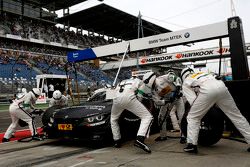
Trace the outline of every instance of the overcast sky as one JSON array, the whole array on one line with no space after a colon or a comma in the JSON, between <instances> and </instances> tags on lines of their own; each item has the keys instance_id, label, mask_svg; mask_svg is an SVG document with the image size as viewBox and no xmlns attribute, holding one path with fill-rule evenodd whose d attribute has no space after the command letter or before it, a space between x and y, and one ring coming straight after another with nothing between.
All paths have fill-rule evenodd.
<instances>
[{"instance_id":1,"label":"overcast sky","mask_svg":"<svg viewBox=\"0 0 250 167\"><path fill-rule=\"evenodd\" d=\"M232 16L231 5L231 0L104 0L102 3L97 0L89 0L70 8L70 13L73 13L83 9L88 8L97 4L104 3L126 12L137 17L140 10L143 19L154 23L170 30L175 31L214 23L224 21L228 18ZM250 0L233 0L236 15L242 18L245 41L249 43L250 41L250 11L249 13L250 5ZM214 45L218 45L216 41ZM58 12L59 16L62 14ZM222 43L224 44L228 42Z\"/></svg>"},{"instance_id":2,"label":"overcast sky","mask_svg":"<svg viewBox=\"0 0 250 167\"><path fill-rule=\"evenodd\" d=\"M211 24L218 22L226 21L228 17L232 17L231 0L105 0L102 2L95 0L89 0L87 1L75 6L70 9L70 14L98 4L103 3L107 4L135 16L138 16L140 10L143 19L154 23L170 30L175 31L204 25ZM250 0L233 0L234 7L236 15L242 19L244 34L246 43L250 43L250 4ZM181 46L177 47L173 47L171 52L176 52L187 49L188 50L213 47L219 47L218 40L214 41L196 44L188 49ZM228 45L227 40L223 40L223 45ZM212 70L217 72L217 69Z\"/></svg>"}]
</instances>

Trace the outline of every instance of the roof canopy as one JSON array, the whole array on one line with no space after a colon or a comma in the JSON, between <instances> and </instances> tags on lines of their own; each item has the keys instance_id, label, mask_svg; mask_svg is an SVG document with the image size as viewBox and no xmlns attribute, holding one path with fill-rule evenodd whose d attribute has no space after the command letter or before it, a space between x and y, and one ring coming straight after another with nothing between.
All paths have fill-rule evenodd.
<instances>
[{"instance_id":1,"label":"roof canopy","mask_svg":"<svg viewBox=\"0 0 250 167\"><path fill-rule=\"evenodd\" d=\"M28 4L33 5L37 7L39 7L40 6L52 11L61 10L59 9L64 9L77 4L83 2L87 0L21 0L25 3L23 4ZM14 0L19 2L21 1L19 0Z\"/></svg>"},{"instance_id":2,"label":"roof canopy","mask_svg":"<svg viewBox=\"0 0 250 167\"><path fill-rule=\"evenodd\" d=\"M134 16L112 7L103 3L98 5L63 17L57 19L57 23L58 22L62 24L69 23L69 27L78 27L89 31L94 32L116 38L125 40L129 40L138 38L138 18ZM164 28L144 20L142 20L143 31L144 37L158 34L163 33L170 32L170 30Z\"/></svg>"}]
</instances>

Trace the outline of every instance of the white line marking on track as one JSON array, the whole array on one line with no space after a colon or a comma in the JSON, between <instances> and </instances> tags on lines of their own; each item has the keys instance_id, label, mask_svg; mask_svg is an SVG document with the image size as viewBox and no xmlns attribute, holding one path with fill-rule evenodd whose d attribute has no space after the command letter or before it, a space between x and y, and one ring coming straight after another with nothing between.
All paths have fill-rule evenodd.
<instances>
[{"instance_id":1,"label":"white line marking on track","mask_svg":"<svg viewBox=\"0 0 250 167\"><path fill-rule=\"evenodd\" d=\"M46 147L42 149L45 151L49 151L59 149L56 147Z\"/></svg>"},{"instance_id":2,"label":"white line marking on track","mask_svg":"<svg viewBox=\"0 0 250 167\"><path fill-rule=\"evenodd\" d=\"M99 154L103 153L112 152L106 149L108 148L102 148L104 149L99 149L87 152L86 153Z\"/></svg>"},{"instance_id":3,"label":"white line marking on track","mask_svg":"<svg viewBox=\"0 0 250 167\"><path fill-rule=\"evenodd\" d=\"M97 162L97 164L99 164L104 165L108 163L106 162Z\"/></svg>"},{"instance_id":4,"label":"white line marking on track","mask_svg":"<svg viewBox=\"0 0 250 167\"><path fill-rule=\"evenodd\" d=\"M78 163L68 167L74 167L85 164L88 162L90 162L94 160L95 159L89 159L89 160Z\"/></svg>"},{"instance_id":5,"label":"white line marking on track","mask_svg":"<svg viewBox=\"0 0 250 167\"><path fill-rule=\"evenodd\" d=\"M42 167L49 166L58 162L59 161L52 161L50 162L44 163L44 164L32 166L35 167Z\"/></svg>"}]
</instances>

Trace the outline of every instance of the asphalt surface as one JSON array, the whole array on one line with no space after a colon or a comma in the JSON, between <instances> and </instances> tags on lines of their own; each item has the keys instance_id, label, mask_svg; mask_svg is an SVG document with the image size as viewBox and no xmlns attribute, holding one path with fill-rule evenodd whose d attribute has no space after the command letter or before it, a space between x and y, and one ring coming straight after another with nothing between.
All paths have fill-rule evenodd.
<instances>
[{"instance_id":1,"label":"asphalt surface","mask_svg":"<svg viewBox=\"0 0 250 167\"><path fill-rule=\"evenodd\" d=\"M250 167L250 158L249 160L250 153L246 151L247 145L243 143L225 139L221 139L216 145L208 147L199 147L199 154L190 154L183 152L184 145L180 144L178 139L170 138L166 141L158 142L153 141L157 137L157 133L145 141L152 148L152 153L149 154L133 146L133 141L125 142L122 147L118 149L110 146L102 148L95 148L95 147L82 142L45 139L44 141L34 141L26 143L14 142L0 144L0 167L7 167L9 166L14 167L48 167L103 167L180 167L246 167Z\"/></svg>"},{"instance_id":2,"label":"asphalt surface","mask_svg":"<svg viewBox=\"0 0 250 167\"><path fill-rule=\"evenodd\" d=\"M7 143L0 144L0 166L3 167L78 167L155 167L232 167L250 167L250 153L245 150L250 146L244 143L226 139L222 139L215 145L208 147L199 146L199 154L190 154L183 152L184 145L179 143L178 133L169 133L167 134L171 137L168 140L160 142L155 142L154 140L159 134L152 135L145 142L153 149L151 154L146 153L142 150L134 146L133 145L133 141L129 141L123 144L121 148L115 148L111 146L97 146L96 143L90 143L74 140L58 140L46 139L43 141L19 142L16 141ZM6 130L10 122L10 118L8 112L0 112L0 126L2 132ZM37 118L37 124L41 125L40 118Z\"/></svg>"}]
</instances>

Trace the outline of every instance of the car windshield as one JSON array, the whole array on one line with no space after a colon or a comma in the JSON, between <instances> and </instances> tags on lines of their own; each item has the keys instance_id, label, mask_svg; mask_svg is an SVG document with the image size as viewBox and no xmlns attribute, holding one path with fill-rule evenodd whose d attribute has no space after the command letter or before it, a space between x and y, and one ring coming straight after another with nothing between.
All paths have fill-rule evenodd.
<instances>
[{"instance_id":1,"label":"car windshield","mask_svg":"<svg viewBox=\"0 0 250 167\"><path fill-rule=\"evenodd\" d=\"M104 101L106 97L106 91L102 91L102 92L95 93L87 100L90 101L92 102L93 101Z\"/></svg>"}]
</instances>

